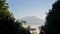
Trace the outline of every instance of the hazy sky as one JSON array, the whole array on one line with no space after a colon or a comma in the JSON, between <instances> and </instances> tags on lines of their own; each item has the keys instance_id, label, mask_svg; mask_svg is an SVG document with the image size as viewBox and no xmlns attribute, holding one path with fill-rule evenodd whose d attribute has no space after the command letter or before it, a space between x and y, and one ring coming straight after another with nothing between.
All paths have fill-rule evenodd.
<instances>
[{"instance_id":1,"label":"hazy sky","mask_svg":"<svg viewBox=\"0 0 60 34\"><path fill-rule=\"evenodd\" d=\"M50 8L51 10L52 4L57 0L7 0L7 2L9 5L9 10L13 13L15 18L17 19L22 18L28 16L35 16L41 19L45 19L46 15L46 11L47 13Z\"/></svg>"}]
</instances>

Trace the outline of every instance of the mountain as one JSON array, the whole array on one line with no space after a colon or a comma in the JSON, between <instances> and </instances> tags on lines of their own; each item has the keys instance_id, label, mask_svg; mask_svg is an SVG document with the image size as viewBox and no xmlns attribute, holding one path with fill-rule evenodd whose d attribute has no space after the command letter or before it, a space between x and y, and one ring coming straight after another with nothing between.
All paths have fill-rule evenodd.
<instances>
[{"instance_id":1,"label":"mountain","mask_svg":"<svg viewBox=\"0 0 60 34\"><path fill-rule=\"evenodd\" d=\"M37 18L36 16L28 16L21 19L27 22L26 24L29 25L43 25L45 21L45 20Z\"/></svg>"}]
</instances>

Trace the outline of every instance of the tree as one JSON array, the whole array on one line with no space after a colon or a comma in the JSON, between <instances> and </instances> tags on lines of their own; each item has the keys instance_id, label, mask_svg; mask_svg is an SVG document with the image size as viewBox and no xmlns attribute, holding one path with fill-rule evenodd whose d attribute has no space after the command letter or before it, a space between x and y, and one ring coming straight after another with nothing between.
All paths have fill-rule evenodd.
<instances>
[{"instance_id":1,"label":"tree","mask_svg":"<svg viewBox=\"0 0 60 34\"><path fill-rule=\"evenodd\" d=\"M14 34L14 22L15 18L14 18L12 13L9 12L8 7L8 3L7 5L6 0L0 0L0 33L3 34L3 33L8 34Z\"/></svg>"},{"instance_id":2,"label":"tree","mask_svg":"<svg viewBox=\"0 0 60 34\"><path fill-rule=\"evenodd\" d=\"M9 13L8 7L8 3L7 5L6 0L0 0L0 34L28 34L31 33L22 26L22 25L23 24L17 21L15 23L15 19L12 13L10 11ZM21 21L24 23L25 23L25 21Z\"/></svg>"},{"instance_id":3,"label":"tree","mask_svg":"<svg viewBox=\"0 0 60 34\"><path fill-rule=\"evenodd\" d=\"M15 23L16 28L15 26L15 28L16 34L30 34L30 31L23 27L23 23L25 22L26 24L26 21L23 21L19 22L18 19Z\"/></svg>"},{"instance_id":4,"label":"tree","mask_svg":"<svg viewBox=\"0 0 60 34\"><path fill-rule=\"evenodd\" d=\"M60 0L57 0L52 6L52 10L50 10L46 18L45 29L45 34L58 34L59 33L60 34Z\"/></svg>"},{"instance_id":5,"label":"tree","mask_svg":"<svg viewBox=\"0 0 60 34\"><path fill-rule=\"evenodd\" d=\"M41 26L40 29L40 33L38 34L45 34L44 30L45 30L44 26Z\"/></svg>"}]
</instances>

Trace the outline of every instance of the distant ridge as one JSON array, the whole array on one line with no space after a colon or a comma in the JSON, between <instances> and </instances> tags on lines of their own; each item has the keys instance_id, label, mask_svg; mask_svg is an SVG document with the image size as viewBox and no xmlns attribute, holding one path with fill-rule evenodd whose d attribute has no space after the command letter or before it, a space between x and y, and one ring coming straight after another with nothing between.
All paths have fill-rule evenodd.
<instances>
[{"instance_id":1,"label":"distant ridge","mask_svg":"<svg viewBox=\"0 0 60 34\"><path fill-rule=\"evenodd\" d=\"M45 20L37 18L36 16L28 16L21 19L22 20L23 20L27 22L27 25L43 25L45 21Z\"/></svg>"}]
</instances>

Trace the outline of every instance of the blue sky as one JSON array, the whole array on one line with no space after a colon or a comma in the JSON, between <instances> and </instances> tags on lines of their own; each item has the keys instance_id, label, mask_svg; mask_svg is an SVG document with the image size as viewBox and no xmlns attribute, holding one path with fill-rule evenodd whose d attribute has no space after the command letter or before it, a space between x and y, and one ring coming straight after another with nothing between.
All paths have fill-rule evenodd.
<instances>
[{"instance_id":1,"label":"blue sky","mask_svg":"<svg viewBox=\"0 0 60 34\"><path fill-rule=\"evenodd\" d=\"M10 12L12 12L13 13L15 18L18 19L20 19L27 16L35 16L41 19L45 19L46 15L46 12L50 11L48 10L51 9L52 5L56 0L7 0L8 5L9 3L9 8Z\"/></svg>"}]
</instances>

